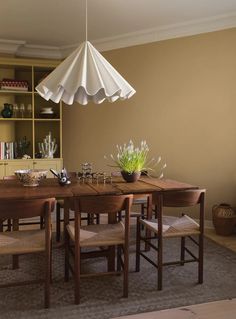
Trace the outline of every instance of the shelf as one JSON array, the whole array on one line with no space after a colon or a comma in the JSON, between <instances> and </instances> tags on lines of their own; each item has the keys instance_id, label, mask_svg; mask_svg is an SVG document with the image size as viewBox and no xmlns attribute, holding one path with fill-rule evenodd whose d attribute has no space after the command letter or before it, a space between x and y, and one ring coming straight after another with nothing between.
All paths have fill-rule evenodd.
<instances>
[{"instance_id":1,"label":"shelf","mask_svg":"<svg viewBox=\"0 0 236 319\"><path fill-rule=\"evenodd\" d=\"M31 121L34 119L32 118L0 118L0 121Z\"/></svg>"},{"instance_id":2,"label":"shelf","mask_svg":"<svg viewBox=\"0 0 236 319\"><path fill-rule=\"evenodd\" d=\"M34 120L38 122L45 122L56 121L56 122L61 120L58 118L51 119L47 119L35 118Z\"/></svg>"},{"instance_id":3,"label":"shelf","mask_svg":"<svg viewBox=\"0 0 236 319\"><path fill-rule=\"evenodd\" d=\"M0 94L13 94L28 95L32 95L33 92L31 91L25 91L9 90L0 90Z\"/></svg>"},{"instance_id":4,"label":"shelf","mask_svg":"<svg viewBox=\"0 0 236 319\"><path fill-rule=\"evenodd\" d=\"M62 160L62 158L56 157L52 158L36 158L32 159L35 161L53 161Z\"/></svg>"}]
</instances>

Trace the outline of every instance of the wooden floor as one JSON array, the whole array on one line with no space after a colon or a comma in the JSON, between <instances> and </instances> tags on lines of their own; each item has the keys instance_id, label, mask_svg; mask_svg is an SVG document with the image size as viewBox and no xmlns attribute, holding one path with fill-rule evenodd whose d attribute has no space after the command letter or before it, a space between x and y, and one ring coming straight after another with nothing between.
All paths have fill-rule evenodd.
<instances>
[{"instance_id":1,"label":"wooden floor","mask_svg":"<svg viewBox=\"0 0 236 319\"><path fill-rule=\"evenodd\" d=\"M122 317L119 317L119 319L236 319L236 298L231 300L225 300L214 302L190 306L159 311L141 314ZM113 318L116 319L118 318Z\"/></svg>"},{"instance_id":2,"label":"wooden floor","mask_svg":"<svg viewBox=\"0 0 236 319\"><path fill-rule=\"evenodd\" d=\"M164 310L153 312L145 313L134 315L129 316L119 317L119 319L236 319L236 299L231 300L224 300L202 304L195 305L177 308ZM236 234L231 236L217 236L214 229L205 229L205 236L211 239L219 244L232 250L236 252Z\"/></svg>"},{"instance_id":3,"label":"wooden floor","mask_svg":"<svg viewBox=\"0 0 236 319\"><path fill-rule=\"evenodd\" d=\"M216 234L214 229L208 228L210 229L206 229L205 232L206 237L207 237L218 243L218 244L228 248L229 249L234 251L235 253L236 251L236 234L229 236L220 236ZM236 319L236 314L235 317Z\"/></svg>"}]
</instances>

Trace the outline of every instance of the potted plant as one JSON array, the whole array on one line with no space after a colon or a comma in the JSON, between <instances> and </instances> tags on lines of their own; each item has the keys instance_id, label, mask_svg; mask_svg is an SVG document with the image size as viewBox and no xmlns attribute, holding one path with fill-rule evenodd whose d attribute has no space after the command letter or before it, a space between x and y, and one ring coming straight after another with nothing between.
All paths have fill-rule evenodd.
<instances>
[{"instance_id":1,"label":"potted plant","mask_svg":"<svg viewBox=\"0 0 236 319\"><path fill-rule=\"evenodd\" d=\"M118 152L115 158L111 153L111 159L114 161L115 165L108 165L111 167L116 167L120 169L122 177L128 182L133 182L137 181L140 177L141 173L147 174L151 171L154 171L156 166L161 162L161 156L156 161L154 157L150 160L148 160L148 156L149 148L146 141L141 141L140 147L135 147L131 139L127 145L125 144L122 146L117 145ZM158 176L160 178L164 175L162 174ZM165 164L161 170L167 166Z\"/></svg>"}]
</instances>

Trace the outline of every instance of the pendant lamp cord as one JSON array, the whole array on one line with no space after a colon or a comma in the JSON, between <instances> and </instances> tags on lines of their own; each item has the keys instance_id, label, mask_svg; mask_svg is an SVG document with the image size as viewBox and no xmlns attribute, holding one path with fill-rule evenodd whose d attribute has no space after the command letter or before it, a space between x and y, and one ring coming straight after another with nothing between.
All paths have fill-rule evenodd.
<instances>
[{"instance_id":1,"label":"pendant lamp cord","mask_svg":"<svg viewBox=\"0 0 236 319\"><path fill-rule=\"evenodd\" d=\"M88 18L87 15L87 0L85 0L86 8L85 12L86 10L85 14L86 18L86 28L85 33L86 41L87 43L87 32L88 34L87 29Z\"/></svg>"}]
</instances>

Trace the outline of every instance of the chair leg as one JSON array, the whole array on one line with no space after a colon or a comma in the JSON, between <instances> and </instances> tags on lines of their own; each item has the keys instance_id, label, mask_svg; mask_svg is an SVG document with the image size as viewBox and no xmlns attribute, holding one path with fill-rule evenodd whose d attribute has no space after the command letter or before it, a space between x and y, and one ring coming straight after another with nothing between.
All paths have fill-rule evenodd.
<instances>
[{"instance_id":1,"label":"chair leg","mask_svg":"<svg viewBox=\"0 0 236 319\"><path fill-rule=\"evenodd\" d=\"M109 250L108 255L107 262L107 266L108 272L116 271L115 270L115 246L111 246L107 249Z\"/></svg>"},{"instance_id":2,"label":"chair leg","mask_svg":"<svg viewBox=\"0 0 236 319\"><path fill-rule=\"evenodd\" d=\"M183 266L184 266L185 256L185 237L181 237L181 248L180 261L180 265Z\"/></svg>"},{"instance_id":3,"label":"chair leg","mask_svg":"<svg viewBox=\"0 0 236 319\"><path fill-rule=\"evenodd\" d=\"M57 203L56 206L56 241L59 242L60 242L61 231L60 228L61 224L60 219L61 218L60 209L61 208L60 203Z\"/></svg>"},{"instance_id":4,"label":"chair leg","mask_svg":"<svg viewBox=\"0 0 236 319\"><path fill-rule=\"evenodd\" d=\"M144 219L145 217L145 204L141 204L141 218Z\"/></svg>"},{"instance_id":5,"label":"chair leg","mask_svg":"<svg viewBox=\"0 0 236 319\"><path fill-rule=\"evenodd\" d=\"M138 272L140 271L140 242L141 230L140 223L140 219L138 216L137 220L136 231L136 266L135 271Z\"/></svg>"},{"instance_id":6,"label":"chair leg","mask_svg":"<svg viewBox=\"0 0 236 319\"><path fill-rule=\"evenodd\" d=\"M11 219L8 219L7 224L7 231L11 231Z\"/></svg>"},{"instance_id":7,"label":"chair leg","mask_svg":"<svg viewBox=\"0 0 236 319\"><path fill-rule=\"evenodd\" d=\"M117 271L121 271L121 248L119 244L117 247Z\"/></svg>"},{"instance_id":8,"label":"chair leg","mask_svg":"<svg viewBox=\"0 0 236 319\"><path fill-rule=\"evenodd\" d=\"M14 269L18 269L19 267L19 256L17 255L13 255L12 258L12 268ZM13 219L13 227L12 225L13 231L15 231L19 230L19 220L17 219Z\"/></svg>"},{"instance_id":9,"label":"chair leg","mask_svg":"<svg viewBox=\"0 0 236 319\"><path fill-rule=\"evenodd\" d=\"M79 245L75 243L75 253L74 268L75 286L75 304L79 304L80 302L80 249Z\"/></svg>"},{"instance_id":10,"label":"chair leg","mask_svg":"<svg viewBox=\"0 0 236 319\"><path fill-rule=\"evenodd\" d=\"M51 241L50 256L50 283L51 285L53 281L52 274L52 239Z\"/></svg>"},{"instance_id":11,"label":"chair leg","mask_svg":"<svg viewBox=\"0 0 236 319\"><path fill-rule=\"evenodd\" d=\"M44 229L44 220L42 216L40 218L40 229Z\"/></svg>"},{"instance_id":12,"label":"chair leg","mask_svg":"<svg viewBox=\"0 0 236 319\"><path fill-rule=\"evenodd\" d=\"M154 209L155 215L155 219L159 218L158 217L158 206L156 204Z\"/></svg>"},{"instance_id":13,"label":"chair leg","mask_svg":"<svg viewBox=\"0 0 236 319\"><path fill-rule=\"evenodd\" d=\"M158 279L157 285L158 283L158 290L162 290L162 274L163 262L162 258L163 260L163 246L162 239L160 236L158 239L158 245L157 260L158 258L157 263L158 268L157 273L158 277L157 281Z\"/></svg>"},{"instance_id":14,"label":"chair leg","mask_svg":"<svg viewBox=\"0 0 236 319\"><path fill-rule=\"evenodd\" d=\"M70 239L68 234L67 231L66 231L64 235L65 245L65 269L64 278L65 282L68 282L69 280L69 253Z\"/></svg>"},{"instance_id":15,"label":"chair leg","mask_svg":"<svg viewBox=\"0 0 236 319\"><path fill-rule=\"evenodd\" d=\"M87 225L91 225L92 223L91 221L92 217L91 219L91 214L88 213L87 216Z\"/></svg>"},{"instance_id":16,"label":"chair leg","mask_svg":"<svg viewBox=\"0 0 236 319\"><path fill-rule=\"evenodd\" d=\"M200 235L199 236L199 256L198 273L198 283L201 284L203 283L203 255L204 245L204 241L203 234L202 234Z\"/></svg>"},{"instance_id":17,"label":"chair leg","mask_svg":"<svg viewBox=\"0 0 236 319\"><path fill-rule=\"evenodd\" d=\"M50 286L52 278L52 270L51 249L51 243L49 243L49 246L46 252L46 259L45 276L45 308L49 308L50 306Z\"/></svg>"},{"instance_id":18,"label":"chair leg","mask_svg":"<svg viewBox=\"0 0 236 319\"><path fill-rule=\"evenodd\" d=\"M151 219L153 214L152 203L149 197L147 205L147 219ZM150 238L151 236L151 230L147 228L145 230L145 234L146 238ZM150 245L148 245L148 241L149 241L151 240L147 240L145 243L145 252L150 251Z\"/></svg>"},{"instance_id":19,"label":"chair leg","mask_svg":"<svg viewBox=\"0 0 236 319\"><path fill-rule=\"evenodd\" d=\"M126 298L128 297L128 283L129 267L129 249L128 245L126 246L125 244L124 251L124 262L123 277L124 275L123 282L123 297Z\"/></svg>"},{"instance_id":20,"label":"chair leg","mask_svg":"<svg viewBox=\"0 0 236 319\"><path fill-rule=\"evenodd\" d=\"M118 212L117 216L117 220L118 222L122 221L122 215L121 211L119 212Z\"/></svg>"}]
</instances>

